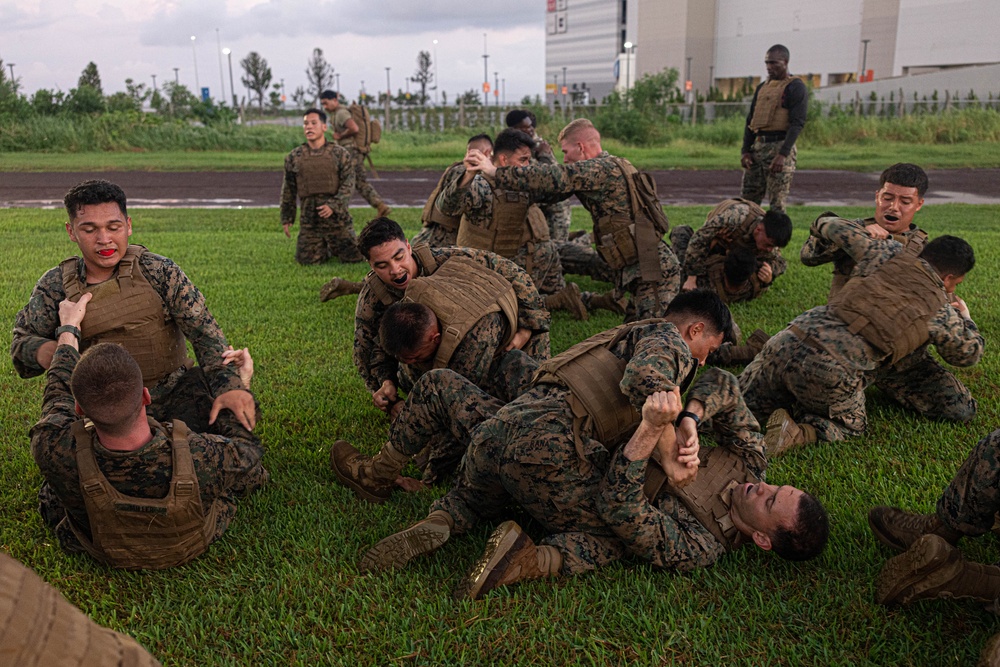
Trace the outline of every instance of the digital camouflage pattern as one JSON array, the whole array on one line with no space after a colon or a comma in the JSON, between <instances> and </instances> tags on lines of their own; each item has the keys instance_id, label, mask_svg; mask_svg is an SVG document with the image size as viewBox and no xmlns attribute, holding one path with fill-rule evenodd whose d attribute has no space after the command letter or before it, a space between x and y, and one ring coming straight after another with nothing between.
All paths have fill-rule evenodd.
<instances>
[{"instance_id":1,"label":"digital camouflage pattern","mask_svg":"<svg viewBox=\"0 0 1000 667\"><path fill-rule=\"evenodd\" d=\"M783 146L783 141L765 141L759 138L754 141L749 152L753 155L754 164L743 172L740 197L761 204L766 194L770 209L784 211L796 165L797 147L793 146L785 161L783 171L777 174L770 174L770 164Z\"/></svg>"},{"instance_id":2,"label":"digital camouflage pattern","mask_svg":"<svg viewBox=\"0 0 1000 667\"><path fill-rule=\"evenodd\" d=\"M778 247L765 252L758 251L753 235L753 229L745 230L745 222L752 213L751 207L747 203L733 200L730 204L707 219L704 225L693 233L686 248L685 258L682 264L686 276L708 276L710 269L710 258L714 255L724 255L732 248L740 247L754 253L758 261L758 266L763 262L770 264L773 274L772 281L787 270L787 263Z\"/></svg>"},{"instance_id":3,"label":"digital camouflage pattern","mask_svg":"<svg viewBox=\"0 0 1000 667\"><path fill-rule=\"evenodd\" d=\"M522 350L528 355L541 361L549 357L549 329L551 317L530 276L514 263L488 251L465 248L438 248L430 250L439 263L448 257L467 257L497 272L510 282L515 292L518 304L518 326L535 332ZM379 340L379 324L387 307L365 284L359 294L356 307L353 361L369 391L376 392L385 380L397 381L398 362L382 349ZM404 292L391 285L386 285L387 290L397 300L402 299ZM425 275L418 256L414 255L419 275Z\"/></svg>"},{"instance_id":4,"label":"digital camouflage pattern","mask_svg":"<svg viewBox=\"0 0 1000 667\"><path fill-rule=\"evenodd\" d=\"M531 165L523 167L498 167L495 180L498 187L527 192L534 197L548 197L559 201L574 193L591 215L594 221L612 215L632 217L631 205L626 178L610 154L605 151L597 157L567 165ZM669 246L662 240L657 244L662 279L654 283L641 280L638 261L614 273L614 296L617 300L628 293L632 296L626 308L626 322L661 317L669 303L680 290L680 267Z\"/></svg>"},{"instance_id":5,"label":"digital camouflage pattern","mask_svg":"<svg viewBox=\"0 0 1000 667\"><path fill-rule=\"evenodd\" d=\"M436 202L437 207L447 215L464 216L468 223L480 227L490 227L493 223L493 189L487 179L481 175L476 175L467 186L461 187L460 182L465 173L464 167L459 167L459 173L443 188ZM553 294L566 287L561 261L555 245L551 240L532 240L522 245L510 259L530 275L540 293L545 294Z\"/></svg>"},{"instance_id":6,"label":"digital camouflage pattern","mask_svg":"<svg viewBox=\"0 0 1000 667\"><path fill-rule=\"evenodd\" d=\"M364 164L365 156L356 146L354 135L340 139L337 143L343 148L348 151L353 172L353 181L351 189L356 189L361 195L372 207L377 208L385 206L384 201L368 181ZM348 121L352 117L349 107L341 104L332 115L330 122L332 131L341 135L346 130Z\"/></svg>"},{"instance_id":7,"label":"digital camouflage pattern","mask_svg":"<svg viewBox=\"0 0 1000 667\"><path fill-rule=\"evenodd\" d=\"M788 409L795 420L815 427L819 440L836 441L862 433L866 426L864 390L867 378L883 364L888 355L875 348L860 335L851 333L845 323L828 312L827 305L808 310L791 322L790 327L773 336L740 376L740 384L747 404L760 421L779 408ZM905 249L903 245L891 239L881 240L871 238L857 222L833 217L822 217L813 224L812 232L830 240L846 250L857 263L854 275L869 275ZM965 318L950 304L946 303L929 321L930 342L945 361L955 366L969 366L978 362L983 353L984 341L975 324Z\"/></svg>"},{"instance_id":8,"label":"digital camouflage pattern","mask_svg":"<svg viewBox=\"0 0 1000 667\"><path fill-rule=\"evenodd\" d=\"M302 198L300 226L296 249L296 261L301 264L312 264L325 262L335 257L344 262L358 262L364 259L357 247L352 217L349 212L349 203L355 184L355 175L350 153L345 149L333 143L327 142L321 148L313 150L306 144L299 145L286 156L284 167L285 173L281 192L280 209L281 225L294 224L298 195L297 175L301 172L303 158L308 155L329 155L331 166L338 174L339 184L337 192L314 195ZM333 210L333 216L324 219L320 217L317 209L325 204Z\"/></svg>"},{"instance_id":9,"label":"digital camouflage pattern","mask_svg":"<svg viewBox=\"0 0 1000 667\"><path fill-rule=\"evenodd\" d=\"M945 525L965 535L976 536L986 533L993 527L996 515L1000 508L1000 428L981 439L973 449L937 502L937 515Z\"/></svg>"},{"instance_id":10,"label":"digital camouflage pattern","mask_svg":"<svg viewBox=\"0 0 1000 667\"><path fill-rule=\"evenodd\" d=\"M550 233L551 240L558 245L568 240L569 229L571 222L571 205L568 199L553 201L539 205L546 218ZM541 164L553 165L558 163L552 149L544 139L536 135L532 149L532 159Z\"/></svg>"},{"instance_id":11,"label":"digital camouflage pattern","mask_svg":"<svg viewBox=\"0 0 1000 667\"><path fill-rule=\"evenodd\" d=\"M80 355L72 346L60 345L57 350L47 377L41 418L30 430L31 451L45 481L39 494L41 514L47 523L56 530L61 545L68 553L84 550L69 527L57 523L68 513L76 525L89 534L89 522L81 489L71 425L79 420L74 409L75 403L70 387L70 378ZM209 508L216 499L220 500L217 530L212 540L220 538L236 513L236 500L254 491L268 481L270 473L260 464L264 449L253 433L245 429L230 411L222 411L214 426L215 434L191 432L190 449L198 479L203 507ZM98 444L94 450L100 469L117 490L126 495L147 498L161 498L167 495L172 474L172 448L164 430L155 429L150 443L133 452L109 451Z\"/></svg>"},{"instance_id":12,"label":"digital camouflage pattern","mask_svg":"<svg viewBox=\"0 0 1000 667\"><path fill-rule=\"evenodd\" d=\"M204 373L202 382L207 383L208 394L211 399L227 391L245 388L234 366L222 364L222 354L228 346L225 336L206 305L204 296L172 260L147 251L139 256L138 263L141 271L163 302L163 316L166 321L174 321L191 344L200 367ZM36 284L28 303L16 316L11 351L14 366L20 376L26 378L40 375L45 371L37 362L38 349L45 343L57 339L55 332L59 325L58 304L66 298L60 268L56 267L45 273ZM182 367L149 389L153 402L151 414L174 416L174 413L156 412L163 406L173 403L172 410L185 409L186 397L199 392L194 381L176 396L171 397L177 385L190 371ZM82 260L78 262L79 279L85 284L85 266ZM211 404L210 399L204 412L206 416ZM201 409L191 405L190 410Z\"/></svg>"},{"instance_id":13,"label":"digital camouflage pattern","mask_svg":"<svg viewBox=\"0 0 1000 667\"><path fill-rule=\"evenodd\" d=\"M696 289L705 289L715 291L726 304L748 301L758 297L766 291L771 284L764 285L755 274L745 283L733 287L726 283L724 273L724 262L717 258L707 261L708 270L705 274L696 276ZM695 232L689 225L673 226L670 232L671 246L681 265L684 265L688 243ZM684 273L682 279L688 276Z\"/></svg>"},{"instance_id":14,"label":"digital camouflage pattern","mask_svg":"<svg viewBox=\"0 0 1000 667\"><path fill-rule=\"evenodd\" d=\"M457 245L457 228L451 231L438 223L425 221L421 229L411 240L411 245L416 245L421 243L428 244L431 248L450 247ZM460 178L464 172L464 168L460 162L453 165L446 170L442 178L442 189Z\"/></svg>"},{"instance_id":15,"label":"digital camouflage pattern","mask_svg":"<svg viewBox=\"0 0 1000 667\"><path fill-rule=\"evenodd\" d=\"M589 233L576 239L556 244L564 274L572 274L588 276L604 282L613 283L615 279L615 273L591 244L591 237Z\"/></svg>"}]
</instances>

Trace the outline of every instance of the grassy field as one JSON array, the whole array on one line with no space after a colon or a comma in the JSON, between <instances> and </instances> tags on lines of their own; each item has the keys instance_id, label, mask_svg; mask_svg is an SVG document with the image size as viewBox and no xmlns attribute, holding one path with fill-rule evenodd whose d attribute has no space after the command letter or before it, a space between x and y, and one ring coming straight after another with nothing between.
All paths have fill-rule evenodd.
<instances>
[{"instance_id":1,"label":"grassy field","mask_svg":"<svg viewBox=\"0 0 1000 667\"><path fill-rule=\"evenodd\" d=\"M902 411L874 390L869 392L870 432L847 443L814 445L773 462L769 481L794 484L818 494L832 514L832 537L825 555L810 563L793 564L751 548L727 555L714 567L683 576L627 561L586 576L553 582L534 582L493 593L480 603L453 603L450 591L479 554L492 527L484 526L397 574L358 575L359 555L374 542L422 517L444 487L396 497L381 507L364 504L335 482L327 464L332 440L342 437L373 453L388 433L384 416L374 408L350 361L354 297L319 304L317 290L333 274L359 279L366 269L358 265L297 266L292 247L268 211L134 210L135 241L176 260L202 290L233 345L251 347L258 369L253 383L265 413L258 427L273 483L241 504L232 528L203 558L169 572L117 572L62 553L35 510L40 477L29 453L27 431L38 416L43 379L20 380L8 363L0 374L0 538L4 549L30 566L98 621L134 636L167 665L367 665L400 664L971 665L987 638L999 629L996 618L967 601L935 601L890 611L873 603L873 581L889 552L875 543L864 519L869 506L886 503L927 511L975 442L1000 424L1000 359L991 346L979 366L956 371L979 400L979 416L970 426L928 422ZM61 212L3 209L0 213L0 319L10 324L41 274L75 251L62 228ZM1000 331L998 241L1000 206L926 206L918 220L933 235L948 232L966 237L976 249L979 263L959 290L989 341ZM819 208L795 208L789 271L762 300L733 308L745 333L759 326L773 333L803 310L824 302L830 270L805 268L794 259ZM557 312L553 325L553 353L618 322L609 314L580 324ZM997 560L993 535L962 545L968 556L983 563ZM672 223L700 225L708 207L669 208ZM399 217L411 234L417 230L418 210L400 210ZM574 227L584 227L583 210L574 210ZM370 214L363 210L355 221L359 229ZM5 349L10 342L8 325L0 341ZM530 533L540 538L537 524L525 523Z\"/></svg>"}]
</instances>

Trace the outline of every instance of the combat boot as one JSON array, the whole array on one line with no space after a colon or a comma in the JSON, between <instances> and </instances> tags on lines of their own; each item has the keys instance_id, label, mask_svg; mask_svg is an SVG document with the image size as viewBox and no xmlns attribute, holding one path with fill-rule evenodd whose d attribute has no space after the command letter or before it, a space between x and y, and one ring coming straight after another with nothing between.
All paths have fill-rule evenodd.
<instances>
[{"instance_id":1,"label":"combat boot","mask_svg":"<svg viewBox=\"0 0 1000 667\"><path fill-rule=\"evenodd\" d=\"M922 514L907 512L900 509L886 506L878 506L871 509L868 514L868 524L876 537L883 545L898 551L905 551L923 535L936 534L952 545L957 545L962 534L944 525L936 514Z\"/></svg>"},{"instance_id":2,"label":"combat boot","mask_svg":"<svg viewBox=\"0 0 1000 667\"><path fill-rule=\"evenodd\" d=\"M493 589L518 582L550 576L558 576L562 563L562 554L553 546L536 546L515 521L506 521L499 526L489 539L484 553L455 590L454 595L455 600L470 599L477 600Z\"/></svg>"},{"instance_id":3,"label":"combat boot","mask_svg":"<svg viewBox=\"0 0 1000 667\"><path fill-rule=\"evenodd\" d=\"M337 277L335 277L324 285L320 291L320 299L322 303L349 294L360 294L363 283L350 281Z\"/></svg>"},{"instance_id":4,"label":"combat boot","mask_svg":"<svg viewBox=\"0 0 1000 667\"><path fill-rule=\"evenodd\" d=\"M400 569L415 557L432 553L447 541L454 526L454 521L450 514L442 510L435 510L425 519L380 541L363 555L359 568L361 572Z\"/></svg>"},{"instance_id":5,"label":"combat boot","mask_svg":"<svg viewBox=\"0 0 1000 667\"><path fill-rule=\"evenodd\" d=\"M380 202L377 207L377 217L388 217L392 210L386 203Z\"/></svg>"},{"instance_id":6,"label":"combat boot","mask_svg":"<svg viewBox=\"0 0 1000 667\"><path fill-rule=\"evenodd\" d=\"M793 448L818 441L815 427L807 424L797 424L786 410L778 409L771 414L767 422L766 433L764 439L768 459L776 457Z\"/></svg>"},{"instance_id":7,"label":"combat boot","mask_svg":"<svg viewBox=\"0 0 1000 667\"><path fill-rule=\"evenodd\" d=\"M1000 667L1000 633L994 635L988 640L983 649L976 667Z\"/></svg>"},{"instance_id":8,"label":"combat boot","mask_svg":"<svg viewBox=\"0 0 1000 667\"><path fill-rule=\"evenodd\" d=\"M345 485L352 489L358 497L373 503L380 504L386 501L395 489L395 481L410 458L399 452L388 441L374 457L364 455L346 441L337 440L331 449L330 456L331 466L337 478Z\"/></svg>"},{"instance_id":9,"label":"combat boot","mask_svg":"<svg viewBox=\"0 0 1000 667\"><path fill-rule=\"evenodd\" d=\"M966 561L959 550L938 535L930 534L921 537L905 552L887 561L876 582L877 601L882 605L908 604L915 601L926 599L972 598L980 602L993 603L1000 595L1000 567Z\"/></svg>"},{"instance_id":10,"label":"combat boot","mask_svg":"<svg viewBox=\"0 0 1000 667\"><path fill-rule=\"evenodd\" d=\"M740 345L723 344L715 351L708 356L706 363L710 365L721 366L748 365L761 350L770 337L762 329L757 329L750 336L744 344Z\"/></svg>"},{"instance_id":11,"label":"combat boot","mask_svg":"<svg viewBox=\"0 0 1000 667\"><path fill-rule=\"evenodd\" d=\"M592 293L590 296L588 306L590 310L603 309L611 311L620 316L625 315L625 308L620 302L613 298L612 293Z\"/></svg>"},{"instance_id":12,"label":"combat boot","mask_svg":"<svg viewBox=\"0 0 1000 667\"><path fill-rule=\"evenodd\" d=\"M546 308L550 311L561 309L569 311L575 320L589 320L589 315L586 307L581 299L581 292L579 287L576 283L568 282L563 289L553 294L547 295L545 299Z\"/></svg>"}]
</instances>

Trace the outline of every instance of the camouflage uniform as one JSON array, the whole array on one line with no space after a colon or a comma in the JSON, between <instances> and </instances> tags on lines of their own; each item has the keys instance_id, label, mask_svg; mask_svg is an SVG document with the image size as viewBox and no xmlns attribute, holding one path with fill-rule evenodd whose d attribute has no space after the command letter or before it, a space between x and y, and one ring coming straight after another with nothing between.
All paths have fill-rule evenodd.
<instances>
[{"instance_id":1,"label":"camouflage uniform","mask_svg":"<svg viewBox=\"0 0 1000 667\"><path fill-rule=\"evenodd\" d=\"M337 143L348 152L353 172L351 190L356 189L361 196L374 208L378 209L387 206L383 200L367 179L365 164L365 156L357 147L355 143L354 135L341 139ZM346 123L352 117L349 109L341 105L334 113L331 119L333 132L340 134L346 130Z\"/></svg>"},{"instance_id":2,"label":"camouflage uniform","mask_svg":"<svg viewBox=\"0 0 1000 667\"><path fill-rule=\"evenodd\" d=\"M564 274L572 274L589 276L600 281L611 283L615 282L615 273L599 254L592 245L591 235L588 233L574 240L557 243L557 247ZM586 301L590 293L585 293L585 303L590 304Z\"/></svg>"},{"instance_id":3,"label":"camouflage uniform","mask_svg":"<svg viewBox=\"0 0 1000 667\"><path fill-rule=\"evenodd\" d=\"M780 408L789 409L795 420L815 426L819 440L834 441L861 434L866 426L864 390L867 377L884 363L888 355L870 344L862 335L851 333L845 323L830 312L826 305L811 309L793 320L790 327L772 337L739 378L745 400L758 419L766 419L771 412ZM896 241L872 239L857 222L831 217L820 217L813 225L812 232L835 242L852 256L858 265L853 275L870 275L890 259L903 251L904 246ZM967 366L977 363L983 352L984 342L975 324L947 303L932 316L929 325L929 341L949 364Z\"/></svg>"},{"instance_id":4,"label":"camouflage uniform","mask_svg":"<svg viewBox=\"0 0 1000 667\"><path fill-rule=\"evenodd\" d=\"M503 407L471 434L471 442L459 469L457 480L451 491L432 505L432 510L446 510L455 521L454 533L465 532L481 519L495 519L509 502L516 501L552 534L540 543L555 546L563 555L562 575L590 570L620 558L627 548L617 535L618 525L603 518L599 500L613 455L593 436L591 419L576 423L569 401L570 391L561 385L540 383ZM654 321L635 327L610 351L620 359L628 360L620 388L637 410L653 392L683 385L698 366L673 323ZM763 465L761 440L756 422L745 406L732 398L740 396L734 376L714 368L702 376L688 397L705 402L707 418L712 416L726 439L746 438ZM624 524L632 521L614 513L613 520Z\"/></svg>"},{"instance_id":5,"label":"camouflage uniform","mask_svg":"<svg viewBox=\"0 0 1000 667\"><path fill-rule=\"evenodd\" d=\"M1000 428L980 440L962 465L937 502L937 515L946 526L968 536L976 536L986 533L993 527L996 515L1000 508Z\"/></svg>"},{"instance_id":6,"label":"camouflage uniform","mask_svg":"<svg viewBox=\"0 0 1000 667\"><path fill-rule=\"evenodd\" d=\"M148 389L153 402L148 413L159 421L175 418L183 419L194 432L211 430L206 421L214 398L230 390L245 389L234 366L222 364L222 354L227 348L227 341L218 324L206 306L204 297L174 262L169 259L147 251L140 255L138 261L141 271L163 302L163 317L166 322L175 322L193 347L199 366L193 369L181 367ZM26 379L40 375L45 371L37 362L37 352L42 345L57 338L55 333L60 324L57 305L67 297L63 287L61 267L56 267L43 275L36 284L28 303L16 316L11 351L14 366L20 376ZM85 265L81 259L78 263L78 275L80 282L86 284Z\"/></svg>"},{"instance_id":7,"label":"camouflage uniform","mask_svg":"<svg viewBox=\"0 0 1000 667\"><path fill-rule=\"evenodd\" d=\"M90 536L90 526L78 472L75 441L70 427L80 419L74 411L75 402L70 387L70 378L80 355L72 346L59 345L48 373L41 418L30 431L32 453L45 481L39 493L41 513L46 522L55 529L61 545L68 553L81 552L83 548L67 524L59 522L67 515L77 528ZM219 415L214 427L217 434L191 432L189 443L203 506L208 509L215 500L220 500L217 528L213 541L223 534L236 512L236 499L252 492L268 481L269 474L260 461L264 450L256 436L244 428L232 412L224 411ZM133 452L109 451L97 444L94 450L100 469L117 490L126 495L144 498L164 498L168 493L172 472L172 449L163 427L154 428L152 442Z\"/></svg>"},{"instance_id":8,"label":"camouflage uniform","mask_svg":"<svg viewBox=\"0 0 1000 667\"><path fill-rule=\"evenodd\" d=\"M550 233L550 237L557 247L568 240L568 236L571 219L572 208L569 199L558 201L553 201L539 205L546 218ZM540 164L553 165L558 164L554 154L550 149L543 152L540 148L547 142L536 134L532 151L532 158Z\"/></svg>"},{"instance_id":9,"label":"camouflage uniform","mask_svg":"<svg viewBox=\"0 0 1000 667\"><path fill-rule=\"evenodd\" d=\"M364 259L357 247L352 217L349 212L349 203L355 180L349 153L336 145L328 142L314 151L305 143L292 150L285 158L285 174L281 191L280 216L282 225L295 223L298 188L297 178L305 156L329 155L331 166L337 172L339 184L336 193L317 194L303 198L301 205L302 210L295 259L301 264L323 263L335 256L343 262L359 262ZM330 218L320 218L317 208L328 205L334 211Z\"/></svg>"},{"instance_id":10,"label":"camouflage uniform","mask_svg":"<svg viewBox=\"0 0 1000 667\"><path fill-rule=\"evenodd\" d=\"M459 167L460 171L442 190L436 202L437 207L447 215L462 216L468 224L484 228L490 227L493 223L493 187L484 176L478 174L465 188L459 185L465 174L465 167ZM514 255L509 259L522 268L530 275L540 293L545 294L554 294L566 287L563 270L555 245L552 240L529 241L520 247Z\"/></svg>"},{"instance_id":11,"label":"camouflage uniform","mask_svg":"<svg viewBox=\"0 0 1000 667\"><path fill-rule=\"evenodd\" d=\"M876 386L902 405L930 418L967 422L974 418L977 410L977 403L968 389L956 376L938 363L929 353L929 346L925 345L894 364L881 366L866 378L867 382ZM831 299L848 280L856 265L851 256L831 242L811 235L801 249L800 258L805 266L817 266L828 263L834 264L830 293ZM891 237L904 245L912 235L922 231L912 222L908 229ZM855 223L863 227L876 224L875 218L857 219Z\"/></svg>"},{"instance_id":12,"label":"camouflage uniform","mask_svg":"<svg viewBox=\"0 0 1000 667\"><path fill-rule=\"evenodd\" d=\"M526 354L538 360L548 359L549 353L549 334L550 316L543 301L530 277L514 263L488 251L464 248L439 248L430 250L439 263L450 257L467 257L497 272L512 284L518 301L518 326L535 332L523 348ZM372 392L377 391L385 380L397 381L398 362L381 348L379 341L379 323L387 308L366 284L359 293L356 309L353 360L367 388ZM385 285L389 293L396 299L402 299L404 292L391 285ZM414 254L418 269L418 276L425 275L418 256Z\"/></svg>"},{"instance_id":13,"label":"camouflage uniform","mask_svg":"<svg viewBox=\"0 0 1000 667\"><path fill-rule=\"evenodd\" d=\"M494 178L498 187L529 192L534 196L550 196L553 200L564 199L575 193L597 224L597 220L610 215L632 216L631 203L624 175L610 155L605 151L597 157L567 165L531 165L524 167L499 167ZM629 292L632 296L627 305L625 321L634 321L662 316L670 302L680 290L680 267L669 246L661 239L657 247L662 278L657 282L647 282L641 279L639 261L629 265L615 272L613 297L619 299ZM583 301L589 306L589 294L585 294Z\"/></svg>"},{"instance_id":14,"label":"camouflage uniform","mask_svg":"<svg viewBox=\"0 0 1000 667\"><path fill-rule=\"evenodd\" d=\"M450 247L457 245L457 228L452 231L435 222L424 221L422 228L411 240L411 246L421 243L428 244L431 248ZM459 179L464 172L461 161L448 168L443 176L442 189L451 183Z\"/></svg>"}]
</instances>

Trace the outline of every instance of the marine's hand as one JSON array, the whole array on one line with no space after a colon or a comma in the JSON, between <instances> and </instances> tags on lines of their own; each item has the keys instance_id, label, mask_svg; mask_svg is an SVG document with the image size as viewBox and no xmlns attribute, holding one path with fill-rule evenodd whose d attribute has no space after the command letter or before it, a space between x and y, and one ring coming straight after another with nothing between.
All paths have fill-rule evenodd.
<instances>
[{"instance_id":1,"label":"marine's hand","mask_svg":"<svg viewBox=\"0 0 1000 667\"><path fill-rule=\"evenodd\" d=\"M524 328L519 328L515 333L509 344L504 349L505 353L514 349L522 349L531 337L532 331Z\"/></svg>"},{"instance_id":2,"label":"marine's hand","mask_svg":"<svg viewBox=\"0 0 1000 667\"><path fill-rule=\"evenodd\" d=\"M746 152L748 153L742 153L741 158L741 166L745 169L749 169L754 163L754 159L752 153Z\"/></svg>"},{"instance_id":3,"label":"marine's hand","mask_svg":"<svg viewBox=\"0 0 1000 667\"><path fill-rule=\"evenodd\" d=\"M770 173L775 174L783 173L786 157L780 153L775 156L770 165L769 169Z\"/></svg>"},{"instance_id":4,"label":"marine's hand","mask_svg":"<svg viewBox=\"0 0 1000 667\"><path fill-rule=\"evenodd\" d=\"M758 270L757 276L761 283L770 284L773 278L773 270L771 266L768 262L763 262Z\"/></svg>"},{"instance_id":5,"label":"marine's hand","mask_svg":"<svg viewBox=\"0 0 1000 667\"><path fill-rule=\"evenodd\" d=\"M320 218L327 219L333 216L334 210L328 205L322 205L316 208L318 214Z\"/></svg>"},{"instance_id":6,"label":"marine's hand","mask_svg":"<svg viewBox=\"0 0 1000 667\"><path fill-rule=\"evenodd\" d=\"M876 223L873 223L865 226L865 230L872 238L879 239L887 239L889 236L889 232L881 226Z\"/></svg>"},{"instance_id":7,"label":"marine's hand","mask_svg":"<svg viewBox=\"0 0 1000 667\"><path fill-rule=\"evenodd\" d=\"M236 350L230 345L222 354L223 361L222 364L227 365L231 363L235 364L238 373L246 388L250 390L251 381L254 371L254 363L247 347L240 350Z\"/></svg>"},{"instance_id":8,"label":"marine's hand","mask_svg":"<svg viewBox=\"0 0 1000 667\"><path fill-rule=\"evenodd\" d=\"M463 162L467 170L480 173L492 177L496 172L496 168L487 156L477 149L469 149Z\"/></svg>"},{"instance_id":9,"label":"marine's hand","mask_svg":"<svg viewBox=\"0 0 1000 667\"><path fill-rule=\"evenodd\" d=\"M372 397L374 406L383 411L388 412L392 406L398 399L397 389L394 383L390 380L385 380L377 391L373 392Z\"/></svg>"},{"instance_id":10,"label":"marine's hand","mask_svg":"<svg viewBox=\"0 0 1000 667\"><path fill-rule=\"evenodd\" d=\"M681 289L684 291L697 289L697 276L691 274L685 281Z\"/></svg>"},{"instance_id":11,"label":"marine's hand","mask_svg":"<svg viewBox=\"0 0 1000 667\"><path fill-rule=\"evenodd\" d=\"M79 328L86 313L87 305L94 296L90 293L84 293L77 302L73 302L67 299L59 302L59 314L60 324L72 326Z\"/></svg>"},{"instance_id":12,"label":"marine's hand","mask_svg":"<svg viewBox=\"0 0 1000 667\"><path fill-rule=\"evenodd\" d=\"M966 319L972 320L971 315L966 303L959 297L953 293L951 296L951 305Z\"/></svg>"},{"instance_id":13,"label":"marine's hand","mask_svg":"<svg viewBox=\"0 0 1000 667\"><path fill-rule=\"evenodd\" d=\"M291 237L290 230L292 223L285 223L281 226L283 226L284 235L289 238Z\"/></svg>"},{"instance_id":14,"label":"marine's hand","mask_svg":"<svg viewBox=\"0 0 1000 667\"><path fill-rule=\"evenodd\" d=\"M256 421L256 408L252 394L244 390L235 389L226 392L216 397L209 416L209 424L214 424L220 412L225 409L231 410L244 427L252 431Z\"/></svg>"},{"instance_id":15,"label":"marine's hand","mask_svg":"<svg viewBox=\"0 0 1000 667\"><path fill-rule=\"evenodd\" d=\"M677 434L680 450L687 450L699 447L699 442L697 430L697 425L693 419L683 419L677 427Z\"/></svg>"},{"instance_id":16,"label":"marine's hand","mask_svg":"<svg viewBox=\"0 0 1000 667\"><path fill-rule=\"evenodd\" d=\"M642 419L650 425L657 428L662 428L674 422L681 410L682 405L679 387L675 387L669 391L657 391L647 397L642 409Z\"/></svg>"},{"instance_id":17,"label":"marine's hand","mask_svg":"<svg viewBox=\"0 0 1000 667\"><path fill-rule=\"evenodd\" d=\"M554 156L553 150L550 144L546 141L542 139L537 142L534 151L536 159L545 156Z\"/></svg>"}]
</instances>

